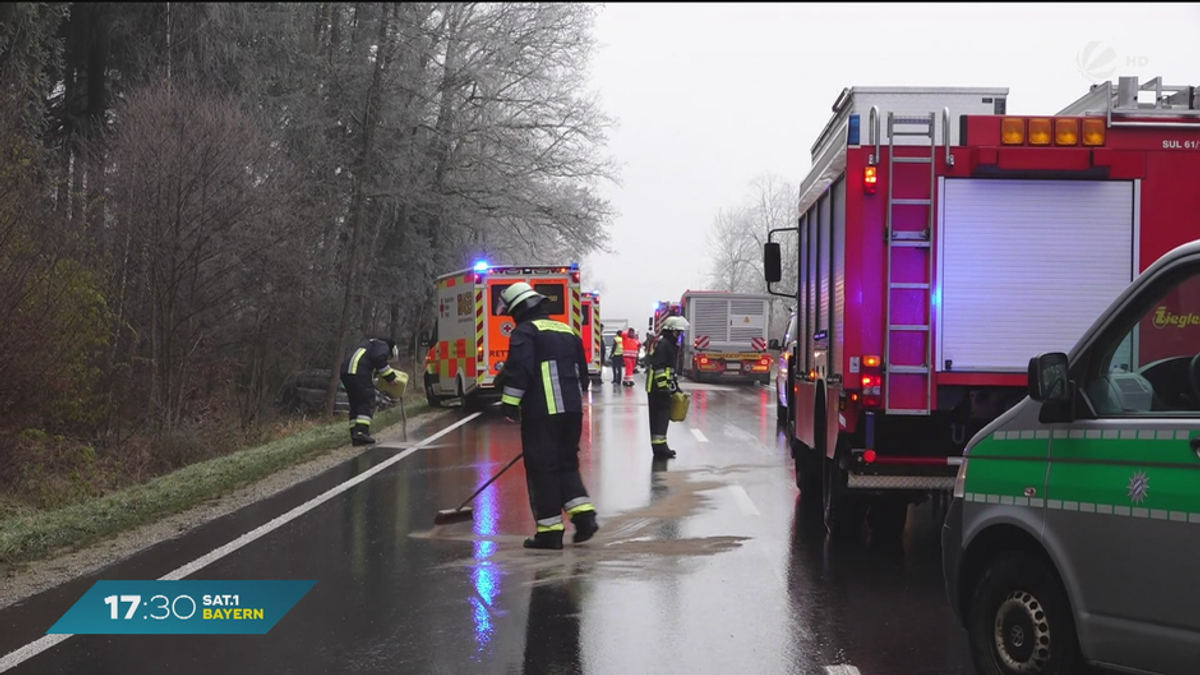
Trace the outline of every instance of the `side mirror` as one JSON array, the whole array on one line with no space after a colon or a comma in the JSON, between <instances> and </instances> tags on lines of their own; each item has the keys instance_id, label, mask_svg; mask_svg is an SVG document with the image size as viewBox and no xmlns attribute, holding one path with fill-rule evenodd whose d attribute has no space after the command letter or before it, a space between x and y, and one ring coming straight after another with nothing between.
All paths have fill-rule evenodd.
<instances>
[{"instance_id":1,"label":"side mirror","mask_svg":"<svg viewBox=\"0 0 1200 675\"><path fill-rule=\"evenodd\" d=\"M769 350L779 350L781 347L781 342L777 339L770 339L768 346Z\"/></svg>"},{"instance_id":2,"label":"side mirror","mask_svg":"<svg viewBox=\"0 0 1200 675\"><path fill-rule=\"evenodd\" d=\"M1068 358L1066 354L1059 352L1041 354L1032 358L1029 363L1028 372L1028 385L1030 398L1036 401L1048 403L1065 403L1071 400L1071 389L1068 372Z\"/></svg>"},{"instance_id":3,"label":"side mirror","mask_svg":"<svg viewBox=\"0 0 1200 675\"><path fill-rule=\"evenodd\" d=\"M764 244L763 259L765 279L768 284L779 282L781 279L781 249L778 243L771 242Z\"/></svg>"},{"instance_id":4,"label":"side mirror","mask_svg":"<svg viewBox=\"0 0 1200 675\"><path fill-rule=\"evenodd\" d=\"M419 337L421 347L429 347L433 346L434 342L433 335L433 331L422 331Z\"/></svg>"}]
</instances>

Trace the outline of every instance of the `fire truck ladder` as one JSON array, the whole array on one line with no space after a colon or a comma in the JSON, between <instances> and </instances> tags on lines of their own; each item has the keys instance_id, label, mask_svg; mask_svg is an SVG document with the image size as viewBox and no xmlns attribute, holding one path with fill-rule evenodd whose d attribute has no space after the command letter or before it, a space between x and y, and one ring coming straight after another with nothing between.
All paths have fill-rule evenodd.
<instances>
[{"instance_id":1,"label":"fire truck ladder","mask_svg":"<svg viewBox=\"0 0 1200 675\"><path fill-rule=\"evenodd\" d=\"M887 130L889 147L887 180L888 194L886 211L887 269L885 273L888 287L883 364L886 375L922 376L925 386L924 407L902 406L893 407L891 394L894 387L890 381L884 385L884 408L887 413L899 415L928 415L932 408L932 304L933 260L932 237L934 222L933 202L936 183L936 113L916 116L888 113ZM896 166L904 164L927 164L929 168L928 198L899 198L895 196ZM920 291L925 311L923 324L893 324L893 291ZM924 336L925 354L922 364L893 364L893 337L898 334L920 333ZM924 252L926 272L922 281L898 281L893 256L897 249L918 250ZM923 137L929 139L928 156L896 156L896 137ZM904 208L925 208L927 213L924 229L896 228L897 222L912 223L912 218L896 218L898 210ZM922 147L908 145L900 147Z\"/></svg>"}]
</instances>

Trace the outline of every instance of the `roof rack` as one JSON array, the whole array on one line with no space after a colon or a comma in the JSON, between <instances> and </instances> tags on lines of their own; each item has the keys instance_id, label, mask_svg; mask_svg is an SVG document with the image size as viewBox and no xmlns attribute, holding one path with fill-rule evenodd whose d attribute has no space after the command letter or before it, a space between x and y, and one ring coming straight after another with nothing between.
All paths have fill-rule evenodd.
<instances>
[{"instance_id":1,"label":"roof rack","mask_svg":"<svg viewBox=\"0 0 1200 675\"><path fill-rule=\"evenodd\" d=\"M1092 87L1090 92L1058 113L1060 115L1105 115L1109 126L1142 126L1159 127L1182 126L1194 128L1197 124L1178 121L1182 119L1195 118L1200 119L1200 88L1190 85L1164 85L1160 76L1140 84L1137 76L1121 76L1115 85L1110 81ZM1154 102L1140 102L1139 95L1143 92L1154 92Z\"/></svg>"}]
</instances>

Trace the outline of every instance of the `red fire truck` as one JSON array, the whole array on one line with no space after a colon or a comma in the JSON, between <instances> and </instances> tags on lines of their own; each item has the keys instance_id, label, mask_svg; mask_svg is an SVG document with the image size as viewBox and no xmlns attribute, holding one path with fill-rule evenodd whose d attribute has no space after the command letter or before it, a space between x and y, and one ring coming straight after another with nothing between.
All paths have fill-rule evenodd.
<instances>
[{"instance_id":1,"label":"red fire truck","mask_svg":"<svg viewBox=\"0 0 1200 675\"><path fill-rule=\"evenodd\" d=\"M1029 355L1045 351L1067 351L1135 276L1169 249L1196 238L1194 187L1200 183L1200 102L1195 88L1124 78L1098 86L1056 115L1009 115L1006 110L1007 88L846 88L833 106L834 113L812 149L812 168L800 189L798 240L799 285L794 293L778 293L797 301L797 342L790 358L787 424L803 503L821 509L829 532L855 533L863 522L882 535L903 531L909 505L933 497L939 515L970 437L1025 396ZM763 251L767 282L780 280L781 247L770 240Z\"/></svg>"}]
</instances>

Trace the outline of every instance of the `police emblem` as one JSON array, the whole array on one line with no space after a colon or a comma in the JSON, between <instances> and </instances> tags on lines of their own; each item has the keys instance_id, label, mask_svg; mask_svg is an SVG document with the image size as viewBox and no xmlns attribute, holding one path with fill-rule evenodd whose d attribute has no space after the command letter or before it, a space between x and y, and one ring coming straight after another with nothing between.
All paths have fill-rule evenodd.
<instances>
[{"instance_id":1,"label":"police emblem","mask_svg":"<svg viewBox=\"0 0 1200 675\"><path fill-rule=\"evenodd\" d=\"M1135 503L1141 504L1147 497L1149 485L1146 473L1142 471L1138 471L1130 478L1128 486L1128 497Z\"/></svg>"}]
</instances>

